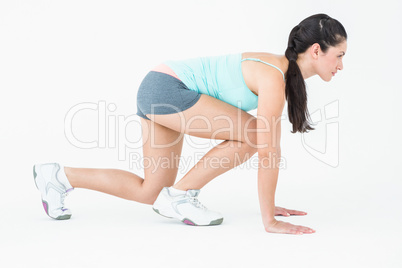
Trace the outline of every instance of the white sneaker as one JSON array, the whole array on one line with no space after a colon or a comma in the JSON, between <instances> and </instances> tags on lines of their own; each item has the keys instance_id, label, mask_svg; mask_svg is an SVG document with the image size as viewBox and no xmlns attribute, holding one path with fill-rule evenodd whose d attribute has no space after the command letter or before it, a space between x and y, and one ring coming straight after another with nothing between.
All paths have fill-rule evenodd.
<instances>
[{"instance_id":1,"label":"white sneaker","mask_svg":"<svg viewBox=\"0 0 402 268\"><path fill-rule=\"evenodd\" d=\"M51 218L59 220L63 220L70 219L72 214L70 210L64 207L64 200L68 193L74 189L70 184L63 170L61 170L61 166L57 163L48 163L46 164L37 164L33 166L33 173L34 179L36 186L41 193L42 201L43 206L46 212Z\"/></svg>"},{"instance_id":2,"label":"white sneaker","mask_svg":"<svg viewBox=\"0 0 402 268\"><path fill-rule=\"evenodd\" d=\"M223 221L223 217L220 213L211 211L201 204L197 198L199 194L200 190L188 190L182 194L177 195L173 195L168 187L164 187L157 198L153 206L153 210L157 213L163 216L170 218L175 218L181 221L186 224L191 225L220 225Z\"/></svg>"}]
</instances>

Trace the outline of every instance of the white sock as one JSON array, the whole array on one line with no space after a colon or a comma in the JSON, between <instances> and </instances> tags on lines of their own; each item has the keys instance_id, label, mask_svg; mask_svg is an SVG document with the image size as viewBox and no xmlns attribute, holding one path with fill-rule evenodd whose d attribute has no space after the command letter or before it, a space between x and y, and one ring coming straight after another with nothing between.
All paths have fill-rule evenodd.
<instances>
[{"instance_id":1,"label":"white sock","mask_svg":"<svg viewBox=\"0 0 402 268\"><path fill-rule=\"evenodd\" d=\"M172 186L170 187L169 188L169 193L174 196L181 195L187 194L186 193L186 191L181 190L177 189Z\"/></svg>"},{"instance_id":2,"label":"white sock","mask_svg":"<svg viewBox=\"0 0 402 268\"><path fill-rule=\"evenodd\" d=\"M57 174L57 177L61 183L65 184L63 185L68 189L66 190L73 189L74 189L69 182L69 181L65 173L64 166L60 164L59 163L60 169Z\"/></svg>"}]
</instances>

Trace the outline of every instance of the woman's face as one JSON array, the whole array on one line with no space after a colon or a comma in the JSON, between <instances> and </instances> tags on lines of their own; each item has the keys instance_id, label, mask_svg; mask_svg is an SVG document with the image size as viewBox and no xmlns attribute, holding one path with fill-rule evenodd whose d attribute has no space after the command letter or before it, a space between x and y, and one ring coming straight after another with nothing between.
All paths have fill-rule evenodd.
<instances>
[{"instance_id":1,"label":"woman's face","mask_svg":"<svg viewBox=\"0 0 402 268\"><path fill-rule=\"evenodd\" d=\"M334 47L330 47L325 54L320 50L321 53L318 53L317 72L317 73L324 81L329 82L332 78L336 74L338 70L343 70L343 63L342 61L347 49L347 44L346 40Z\"/></svg>"}]
</instances>

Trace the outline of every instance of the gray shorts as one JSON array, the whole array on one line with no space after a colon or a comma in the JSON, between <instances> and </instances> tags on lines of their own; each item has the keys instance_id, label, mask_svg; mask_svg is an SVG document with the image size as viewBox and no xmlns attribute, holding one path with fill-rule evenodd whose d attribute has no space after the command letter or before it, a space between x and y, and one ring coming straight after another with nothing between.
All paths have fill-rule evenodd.
<instances>
[{"instance_id":1,"label":"gray shorts","mask_svg":"<svg viewBox=\"0 0 402 268\"><path fill-rule=\"evenodd\" d=\"M140 85L137 94L137 115L145 119L150 120L149 118L144 115L149 114L171 114L181 112L193 106L198 101L202 94L191 90L182 82L182 81L170 75L155 71L150 71L145 77Z\"/></svg>"}]
</instances>

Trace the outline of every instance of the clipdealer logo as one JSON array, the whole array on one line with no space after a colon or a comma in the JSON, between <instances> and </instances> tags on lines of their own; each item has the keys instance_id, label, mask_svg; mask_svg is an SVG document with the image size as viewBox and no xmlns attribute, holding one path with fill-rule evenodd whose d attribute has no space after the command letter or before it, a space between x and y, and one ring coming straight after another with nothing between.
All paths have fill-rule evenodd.
<instances>
[{"instance_id":1,"label":"clipdealer logo","mask_svg":"<svg viewBox=\"0 0 402 268\"><path fill-rule=\"evenodd\" d=\"M339 164L339 100L336 100L315 111L311 114L311 118L315 118L314 123L324 124L325 128L319 134L324 134L324 138L321 146L314 145L310 142L307 141L307 137L305 133L302 133L301 137L301 141L303 146L305 150L315 158L323 163L327 165L336 168ZM321 128L314 130L315 131L320 131ZM316 148L318 147L323 148L323 149Z\"/></svg>"},{"instance_id":2,"label":"clipdealer logo","mask_svg":"<svg viewBox=\"0 0 402 268\"><path fill-rule=\"evenodd\" d=\"M142 148L141 133L137 136L127 138L127 129L129 125L134 125L135 128L141 129L141 125L138 119L138 116L134 114L128 116L112 114L118 109L114 103L110 103L106 106L106 101L100 101L97 103L86 102L77 104L70 108L65 117L64 128L65 136L69 143L78 148L84 149L103 148L117 148L118 152L118 161L126 161L126 152L127 148L136 149ZM98 130L97 133L97 137L94 137L91 141L79 139L73 128L73 122L75 118L88 111L96 113Z\"/></svg>"},{"instance_id":3,"label":"clipdealer logo","mask_svg":"<svg viewBox=\"0 0 402 268\"><path fill-rule=\"evenodd\" d=\"M64 128L65 136L69 143L78 148L84 149L103 148L117 148L118 161L126 161L128 155L130 163L130 168L132 168L134 162L138 164L141 158L138 152L127 152L129 149L134 150L142 150L142 146L145 142L141 136L141 131L137 131L128 138L127 133L128 126L132 126L135 129L141 129L141 123L138 116L134 114L127 116L114 114L118 107L113 103L108 104L102 100L97 103L89 102L85 102L77 104L70 108L66 114L64 124ZM336 100L310 114L314 123L326 124L324 130L320 127L315 129L314 134L324 136L323 142L319 144L309 141L309 136L302 132L301 139L302 146L308 153L321 162L332 167L337 167L339 164L339 123L337 119L339 118L339 101ZM97 117L97 136L90 140L80 140L73 128L73 120L89 112ZM193 161L187 159L185 162L194 164L203 156L198 153ZM208 148L213 142L213 140L207 141L210 143L206 145L204 139L203 148ZM191 141L193 145L197 145L195 141ZM187 136L190 140L193 137ZM156 143L152 145L158 146ZM284 115L281 116L281 121Z\"/></svg>"}]
</instances>

